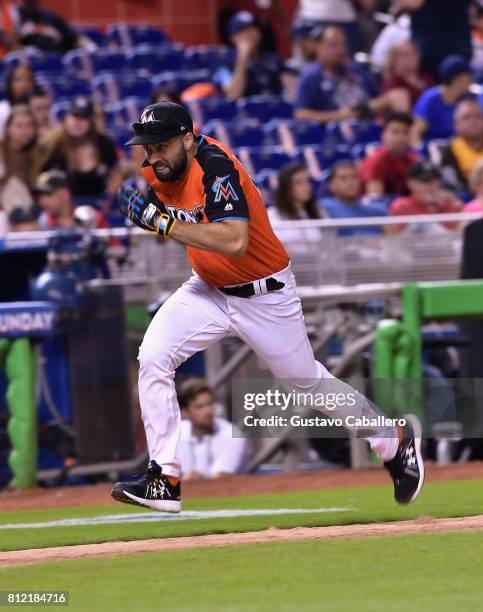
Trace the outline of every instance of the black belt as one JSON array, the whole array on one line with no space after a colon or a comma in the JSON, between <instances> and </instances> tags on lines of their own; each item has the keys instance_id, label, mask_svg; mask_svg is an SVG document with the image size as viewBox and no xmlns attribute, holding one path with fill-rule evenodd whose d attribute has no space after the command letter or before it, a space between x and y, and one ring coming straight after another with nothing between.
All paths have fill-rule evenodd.
<instances>
[{"instance_id":1,"label":"black belt","mask_svg":"<svg viewBox=\"0 0 483 612\"><path fill-rule=\"evenodd\" d=\"M255 288L258 284L261 290L261 281L254 281L254 282L236 286L234 287L223 287L219 289L222 292L227 295L240 297L243 298L248 298L256 294ZM285 287L285 283L279 281L271 277L265 280L267 292L277 291Z\"/></svg>"}]
</instances>

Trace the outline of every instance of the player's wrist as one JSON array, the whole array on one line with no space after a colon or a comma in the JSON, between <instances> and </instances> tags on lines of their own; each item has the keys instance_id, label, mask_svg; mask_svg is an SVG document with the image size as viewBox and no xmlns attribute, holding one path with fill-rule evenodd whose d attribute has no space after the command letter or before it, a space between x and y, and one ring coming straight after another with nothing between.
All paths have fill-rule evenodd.
<instances>
[{"instance_id":1,"label":"player's wrist","mask_svg":"<svg viewBox=\"0 0 483 612\"><path fill-rule=\"evenodd\" d=\"M173 229L176 222L169 214L163 212L160 216L158 227L158 234L159 234L165 237L170 237Z\"/></svg>"}]
</instances>

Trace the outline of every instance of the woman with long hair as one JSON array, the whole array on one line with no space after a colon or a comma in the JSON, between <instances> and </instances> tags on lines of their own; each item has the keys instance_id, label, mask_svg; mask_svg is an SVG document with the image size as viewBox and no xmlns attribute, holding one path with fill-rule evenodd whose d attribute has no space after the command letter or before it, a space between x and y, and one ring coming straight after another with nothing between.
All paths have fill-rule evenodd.
<instances>
[{"instance_id":1,"label":"woman with long hair","mask_svg":"<svg viewBox=\"0 0 483 612\"><path fill-rule=\"evenodd\" d=\"M78 199L93 200L113 197L122 183L122 173L119 168L118 154L114 142L96 128L93 103L85 96L78 96L72 100L61 124L43 134L39 141L39 151L34 170L35 176L45 171L55 168L66 172L73 197Z\"/></svg>"},{"instance_id":2,"label":"woman with long hair","mask_svg":"<svg viewBox=\"0 0 483 612\"><path fill-rule=\"evenodd\" d=\"M35 120L28 106L24 105L18 105L13 107L5 126L4 138L0 145L1 153L0 168L1 208L8 214L15 209L30 210L34 204L30 190L33 179L33 166L35 155L37 134Z\"/></svg>"},{"instance_id":3,"label":"woman with long hair","mask_svg":"<svg viewBox=\"0 0 483 612\"><path fill-rule=\"evenodd\" d=\"M318 203L314 193L314 189L308 172L304 165L297 162L292 162L282 167L278 177L278 186L275 194L274 205L267 210L272 223L288 220L319 219L321 215ZM320 241L322 233L316 228L275 228L275 233L290 250L304 250L307 244Z\"/></svg>"},{"instance_id":4,"label":"woman with long hair","mask_svg":"<svg viewBox=\"0 0 483 612\"><path fill-rule=\"evenodd\" d=\"M6 77L6 99L0 101L0 140L3 136L6 122L10 114L12 107L18 104L26 104L36 85L34 73L28 65L22 64L17 64L10 69Z\"/></svg>"}]
</instances>

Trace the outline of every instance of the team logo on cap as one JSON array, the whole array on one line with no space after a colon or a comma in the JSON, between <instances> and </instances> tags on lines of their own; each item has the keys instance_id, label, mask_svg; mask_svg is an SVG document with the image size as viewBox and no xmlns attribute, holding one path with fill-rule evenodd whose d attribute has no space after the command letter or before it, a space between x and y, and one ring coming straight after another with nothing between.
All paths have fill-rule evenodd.
<instances>
[{"instance_id":1,"label":"team logo on cap","mask_svg":"<svg viewBox=\"0 0 483 612\"><path fill-rule=\"evenodd\" d=\"M142 113L140 119L141 123L145 123L150 122L155 120L154 113L155 112L151 109L145 109Z\"/></svg>"},{"instance_id":2,"label":"team logo on cap","mask_svg":"<svg viewBox=\"0 0 483 612\"><path fill-rule=\"evenodd\" d=\"M236 192L229 179L231 175L227 175L223 177L216 177L212 187L213 192L215 193L215 197L214 201L217 202L221 201L222 197L227 202L230 198L238 202L239 198Z\"/></svg>"}]
</instances>

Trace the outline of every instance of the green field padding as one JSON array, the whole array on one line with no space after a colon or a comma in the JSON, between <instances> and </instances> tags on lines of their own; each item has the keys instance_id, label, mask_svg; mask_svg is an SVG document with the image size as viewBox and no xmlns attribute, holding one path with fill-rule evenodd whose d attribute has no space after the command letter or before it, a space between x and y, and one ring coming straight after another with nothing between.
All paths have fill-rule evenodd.
<instances>
[{"instance_id":1,"label":"green field padding","mask_svg":"<svg viewBox=\"0 0 483 612\"><path fill-rule=\"evenodd\" d=\"M146 330L149 322L145 304L139 305L135 304L131 304L126 307L126 318L127 326L130 331L134 331L138 333L143 333L143 335Z\"/></svg>"}]
</instances>

